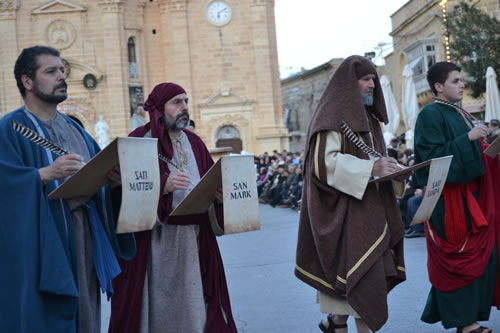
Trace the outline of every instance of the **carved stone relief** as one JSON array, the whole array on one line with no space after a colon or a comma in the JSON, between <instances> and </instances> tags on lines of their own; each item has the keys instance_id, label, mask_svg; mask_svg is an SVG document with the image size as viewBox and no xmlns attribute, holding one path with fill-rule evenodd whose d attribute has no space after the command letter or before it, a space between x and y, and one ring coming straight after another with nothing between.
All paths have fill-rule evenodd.
<instances>
[{"instance_id":1,"label":"carved stone relief","mask_svg":"<svg viewBox=\"0 0 500 333\"><path fill-rule=\"evenodd\" d=\"M216 139L218 140L221 139L225 139L240 138L240 134L238 130L235 127L228 125L221 127L218 131L216 135Z\"/></svg>"},{"instance_id":2,"label":"carved stone relief","mask_svg":"<svg viewBox=\"0 0 500 333\"><path fill-rule=\"evenodd\" d=\"M46 37L47 43L51 46L61 50L68 48L72 45L75 40L76 36L76 30L73 25L69 22L65 20L58 19L53 21L47 26L46 31Z\"/></svg>"},{"instance_id":3,"label":"carved stone relief","mask_svg":"<svg viewBox=\"0 0 500 333\"><path fill-rule=\"evenodd\" d=\"M0 0L0 10L14 10L19 8L19 1L17 0Z\"/></svg>"}]
</instances>

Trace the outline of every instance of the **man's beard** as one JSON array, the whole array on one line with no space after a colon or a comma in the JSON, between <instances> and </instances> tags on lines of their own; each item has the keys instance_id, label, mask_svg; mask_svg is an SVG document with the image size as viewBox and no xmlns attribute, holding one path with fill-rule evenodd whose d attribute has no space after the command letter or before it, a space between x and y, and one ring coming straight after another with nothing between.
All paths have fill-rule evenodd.
<instances>
[{"instance_id":1,"label":"man's beard","mask_svg":"<svg viewBox=\"0 0 500 333\"><path fill-rule=\"evenodd\" d=\"M190 119L189 113L187 112L183 112L175 117L175 119L169 115L165 114L165 121L168 127L168 130L173 131L177 131L181 130L185 128L189 125ZM185 118L186 116L186 119L182 119L180 118Z\"/></svg>"},{"instance_id":2,"label":"man's beard","mask_svg":"<svg viewBox=\"0 0 500 333\"><path fill-rule=\"evenodd\" d=\"M56 95L56 90L60 88L64 88L67 89L67 85L64 81L56 86L53 90L51 94L46 94L42 92L39 88L37 81L35 79L33 87L33 94L39 98L39 99L48 104L54 104L56 105L62 102L67 99L67 93L66 91L60 95Z\"/></svg>"},{"instance_id":3,"label":"man's beard","mask_svg":"<svg viewBox=\"0 0 500 333\"><path fill-rule=\"evenodd\" d=\"M374 103L373 89L371 88L367 89L367 91L363 92L362 91L362 96L364 105L368 106L372 106Z\"/></svg>"}]
</instances>

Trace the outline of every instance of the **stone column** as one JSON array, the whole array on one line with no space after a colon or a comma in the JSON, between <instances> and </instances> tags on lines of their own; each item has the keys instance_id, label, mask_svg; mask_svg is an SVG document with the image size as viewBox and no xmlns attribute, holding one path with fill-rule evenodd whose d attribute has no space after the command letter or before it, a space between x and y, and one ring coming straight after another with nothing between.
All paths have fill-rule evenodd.
<instances>
[{"instance_id":1,"label":"stone column","mask_svg":"<svg viewBox=\"0 0 500 333\"><path fill-rule=\"evenodd\" d=\"M256 116L259 120L260 127L256 130L259 147L257 149L259 153L276 149L288 149L288 130L283 126L282 115L281 90L280 85L277 54L277 50L274 15L274 0L252 0L251 7L252 23L252 27L256 65L256 78L258 111Z\"/></svg>"},{"instance_id":2,"label":"stone column","mask_svg":"<svg viewBox=\"0 0 500 333\"><path fill-rule=\"evenodd\" d=\"M141 79L144 92L146 99L148 94L152 89L149 85L149 78L148 67L146 64L147 60L146 49L145 35L144 26L144 20L145 0L141 0L138 2L137 23L140 28L138 32L138 38L139 54Z\"/></svg>"},{"instance_id":3,"label":"stone column","mask_svg":"<svg viewBox=\"0 0 500 333\"><path fill-rule=\"evenodd\" d=\"M167 52L163 55L169 59L168 63L171 67L164 72L169 73L173 73L172 81L180 84L188 93L190 100L190 105L194 106L195 102L193 96L193 88L191 64L191 54L190 49L187 4L188 0L161 0L160 7L162 30L164 45L163 49Z\"/></svg>"},{"instance_id":4,"label":"stone column","mask_svg":"<svg viewBox=\"0 0 500 333\"><path fill-rule=\"evenodd\" d=\"M19 53L17 42L16 19L19 2L18 0L0 0L0 111L2 116L11 111L18 108L22 105L22 99L17 87L16 81L13 74L14 65Z\"/></svg>"},{"instance_id":5,"label":"stone column","mask_svg":"<svg viewBox=\"0 0 500 333\"><path fill-rule=\"evenodd\" d=\"M130 116L130 112L128 86L128 62L126 54L126 44L123 19L123 0L97 0L101 11L103 40L104 40L105 70L105 76L104 81L97 85L97 89L107 89L108 106L107 110L99 110L99 106L97 106L97 114L103 114L106 120L110 125L110 140L113 140L115 136L128 134L129 130L127 123Z\"/></svg>"}]
</instances>

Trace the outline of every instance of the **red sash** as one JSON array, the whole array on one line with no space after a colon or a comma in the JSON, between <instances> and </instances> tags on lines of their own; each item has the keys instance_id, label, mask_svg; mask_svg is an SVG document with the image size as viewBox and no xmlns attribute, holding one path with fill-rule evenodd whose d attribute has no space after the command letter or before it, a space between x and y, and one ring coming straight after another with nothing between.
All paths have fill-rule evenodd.
<instances>
[{"instance_id":1,"label":"red sash","mask_svg":"<svg viewBox=\"0 0 500 333\"><path fill-rule=\"evenodd\" d=\"M478 191L479 187L477 182L473 182L469 184L465 184L447 183L444 188L442 193L445 203L445 231L447 242L456 245L460 245L464 243L469 234L466 223L466 216L464 208L463 197L466 201L466 205L469 209L472 225L472 233L475 234L479 232L481 228L489 226L480 207L473 194L473 192Z\"/></svg>"},{"instance_id":2,"label":"red sash","mask_svg":"<svg viewBox=\"0 0 500 333\"><path fill-rule=\"evenodd\" d=\"M437 289L443 292L452 291L466 286L472 283L482 275L491 256L495 241L500 242L500 193L496 189L500 180L500 168L496 159L492 159L483 154L483 160L485 167L485 173L480 179L480 192L478 202L471 193L477 190L477 183L464 185L460 184L446 184L443 193L445 201L445 232L448 241L441 239L427 220L426 224L426 232L428 255L428 267L430 283ZM467 230L463 199L464 197L471 216L472 228L469 233ZM497 274L495 297L495 304L500 305L500 274Z\"/></svg>"}]
</instances>

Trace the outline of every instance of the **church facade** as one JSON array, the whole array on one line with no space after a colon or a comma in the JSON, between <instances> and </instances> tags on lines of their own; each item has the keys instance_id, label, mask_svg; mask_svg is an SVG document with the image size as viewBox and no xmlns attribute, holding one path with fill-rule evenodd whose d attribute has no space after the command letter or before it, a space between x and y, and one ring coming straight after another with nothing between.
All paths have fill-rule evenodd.
<instances>
[{"instance_id":1,"label":"church facade","mask_svg":"<svg viewBox=\"0 0 500 333\"><path fill-rule=\"evenodd\" d=\"M60 50L66 69L68 88L68 99L59 106L60 111L79 121L91 134L95 135L95 125L101 117L109 124L110 138L127 135L133 127L148 120L141 108L148 94L156 84L163 82L177 82L188 91L191 118L196 122L196 133L211 147L232 146L235 153L243 150L257 154L276 149L288 149L289 134L283 123L274 16L274 0L41 0L0 0L0 113L5 114L23 105L13 74L14 62L23 48L35 45L49 45Z\"/></svg>"}]
</instances>

